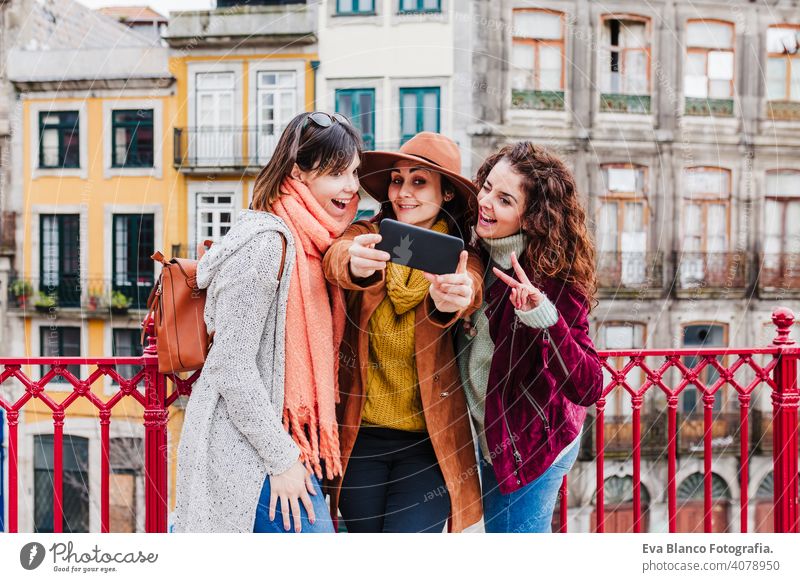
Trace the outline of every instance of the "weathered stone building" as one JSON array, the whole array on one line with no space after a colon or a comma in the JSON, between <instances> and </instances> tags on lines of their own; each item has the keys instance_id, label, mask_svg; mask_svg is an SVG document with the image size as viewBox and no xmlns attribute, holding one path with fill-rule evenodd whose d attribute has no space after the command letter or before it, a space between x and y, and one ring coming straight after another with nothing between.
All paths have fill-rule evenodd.
<instances>
[{"instance_id":1,"label":"weathered stone building","mask_svg":"<svg viewBox=\"0 0 800 582\"><path fill-rule=\"evenodd\" d=\"M474 126L470 127L473 170L487 154L506 143L527 138L557 151L569 162L584 197L598 252L599 304L591 316L597 348L749 346L769 344L775 333L769 317L775 305L800 308L800 119L800 10L796 1L745 2L619 1L601 4L587 0L527 2L472 2ZM714 411L715 527L738 528L738 405L736 389L725 384L706 404ZM606 398L606 436L617 460L606 462L606 503L619 503L607 526L624 530L630 526L631 396L617 388ZM698 471L702 472L702 394L690 385L679 397L679 437L678 494L684 504L678 527L703 527L697 519ZM643 405L642 435L653 443L643 456L642 480L650 501L649 528L666 531L665 398L650 391ZM753 398L757 419L752 428L751 497L771 483L771 436L769 391L761 389ZM590 528L594 484L593 463L578 463L569 501L585 507L570 517L574 532ZM751 502L751 524L764 521L765 510ZM585 459L593 450L591 423L586 425ZM711 385L719 374L709 366L698 375ZM645 380L643 373L633 370L627 380L634 388Z\"/></svg>"}]
</instances>

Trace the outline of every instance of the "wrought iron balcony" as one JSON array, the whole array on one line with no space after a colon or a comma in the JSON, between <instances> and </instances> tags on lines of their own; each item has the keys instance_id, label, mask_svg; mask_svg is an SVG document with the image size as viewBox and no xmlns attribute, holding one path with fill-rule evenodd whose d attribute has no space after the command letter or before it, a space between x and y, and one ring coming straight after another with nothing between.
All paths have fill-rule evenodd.
<instances>
[{"instance_id":1,"label":"wrought iron balcony","mask_svg":"<svg viewBox=\"0 0 800 582\"><path fill-rule=\"evenodd\" d=\"M782 121L800 121L800 101L783 101L769 101L767 104L768 117L773 120Z\"/></svg>"},{"instance_id":2,"label":"wrought iron balcony","mask_svg":"<svg viewBox=\"0 0 800 582\"><path fill-rule=\"evenodd\" d=\"M764 254L760 256L758 276L759 289L780 292L800 291L800 253L779 253L777 254Z\"/></svg>"},{"instance_id":3,"label":"wrought iron balcony","mask_svg":"<svg viewBox=\"0 0 800 582\"><path fill-rule=\"evenodd\" d=\"M564 100L564 91L515 90L512 90L512 107L518 109L548 110L561 111L565 109Z\"/></svg>"},{"instance_id":4,"label":"wrought iron balcony","mask_svg":"<svg viewBox=\"0 0 800 582\"><path fill-rule=\"evenodd\" d=\"M46 313L63 309L77 311L90 318L102 318L110 313L121 314L131 310L144 310L150 293L154 285L154 278L151 274L141 276L134 280L130 278L85 278L64 276L53 282L35 278L11 278L9 285L9 298L8 305L13 313L24 316L29 316L36 312Z\"/></svg>"},{"instance_id":5,"label":"wrought iron balcony","mask_svg":"<svg viewBox=\"0 0 800 582\"><path fill-rule=\"evenodd\" d=\"M222 173L227 172L256 171L265 165L271 158L280 136L280 130L276 134L274 128L214 127L207 128L195 127L174 128L174 166L185 173L212 171Z\"/></svg>"},{"instance_id":6,"label":"wrought iron balcony","mask_svg":"<svg viewBox=\"0 0 800 582\"><path fill-rule=\"evenodd\" d=\"M603 423L603 430L604 438L603 443L605 457L609 459L628 459L632 457L634 439L633 434L633 423L631 415L605 415ZM643 457L654 458L665 457L667 450L666 444L669 440L667 433L667 418L665 413L661 412L642 413L641 420L641 427L640 450ZM587 426L584 431L582 458L594 458L597 454L596 427L592 426L596 419L591 416L587 416Z\"/></svg>"},{"instance_id":7,"label":"wrought iron balcony","mask_svg":"<svg viewBox=\"0 0 800 582\"><path fill-rule=\"evenodd\" d=\"M740 420L739 413L719 412L712 412L711 433L711 447L714 454L740 454ZM678 436L679 444L678 453L704 455L704 438L705 434L704 415L701 410L700 412L687 415L680 415L678 420L679 432Z\"/></svg>"},{"instance_id":8,"label":"wrought iron balcony","mask_svg":"<svg viewBox=\"0 0 800 582\"><path fill-rule=\"evenodd\" d=\"M640 114L649 114L651 111L651 95L633 95L610 93L603 93L600 97L600 111L605 112Z\"/></svg>"},{"instance_id":9,"label":"wrought iron balcony","mask_svg":"<svg viewBox=\"0 0 800 582\"><path fill-rule=\"evenodd\" d=\"M616 252L612 253L598 253L597 262L598 287L605 292L610 292L652 290L659 291L663 289L663 258L661 253L629 252Z\"/></svg>"},{"instance_id":10,"label":"wrought iron balcony","mask_svg":"<svg viewBox=\"0 0 800 582\"><path fill-rule=\"evenodd\" d=\"M714 99L687 97L685 99L685 115L690 116L732 117L734 114L734 103L733 99Z\"/></svg>"},{"instance_id":11,"label":"wrought iron balcony","mask_svg":"<svg viewBox=\"0 0 800 582\"><path fill-rule=\"evenodd\" d=\"M744 252L723 252L713 253L691 252L676 252L674 256L675 272L675 289L680 290L690 290L707 289L715 292L730 290L744 290L749 282L748 276L750 256Z\"/></svg>"}]
</instances>

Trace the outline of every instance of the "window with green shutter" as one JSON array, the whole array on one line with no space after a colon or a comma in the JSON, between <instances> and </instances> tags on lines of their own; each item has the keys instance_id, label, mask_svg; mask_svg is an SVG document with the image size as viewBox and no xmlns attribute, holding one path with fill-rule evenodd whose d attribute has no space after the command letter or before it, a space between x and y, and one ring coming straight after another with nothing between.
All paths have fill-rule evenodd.
<instances>
[{"instance_id":1,"label":"window with green shutter","mask_svg":"<svg viewBox=\"0 0 800 582\"><path fill-rule=\"evenodd\" d=\"M112 290L121 292L131 300L130 309L143 309L154 283L154 261L150 258L154 249L154 214L114 214L113 220L112 262L113 266Z\"/></svg>"},{"instance_id":2,"label":"window with green shutter","mask_svg":"<svg viewBox=\"0 0 800 582\"><path fill-rule=\"evenodd\" d=\"M56 477L60 478L62 485L62 532L67 533L89 533L90 500L89 477L89 442L87 438L64 434L62 438L62 474L57 476L55 472L54 457L54 436L51 434L33 435L33 458L34 488L33 499L34 533L52 533L54 518L54 499L53 488Z\"/></svg>"},{"instance_id":3,"label":"window with green shutter","mask_svg":"<svg viewBox=\"0 0 800 582\"><path fill-rule=\"evenodd\" d=\"M40 216L40 270L39 291L46 295L55 295L59 307L80 307L81 293L80 268L80 220L78 214L45 214Z\"/></svg>"},{"instance_id":4,"label":"window with green shutter","mask_svg":"<svg viewBox=\"0 0 800 582\"><path fill-rule=\"evenodd\" d=\"M81 357L81 348L80 344L81 336L79 327L41 326L40 331L40 356L45 357ZM80 378L80 365L69 365L65 368L76 378ZM50 383L63 384L69 382L60 376L55 376ZM41 378L50 370L51 366L42 365L40 369Z\"/></svg>"},{"instance_id":5,"label":"window with green shutter","mask_svg":"<svg viewBox=\"0 0 800 582\"><path fill-rule=\"evenodd\" d=\"M336 112L344 115L349 118L354 127L358 129L362 137L365 150L371 150L375 148L375 89L342 89L336 91Z\"/></svg>"},{"instance_id":6,"label":"window with green shutter","mask_svg":"<svg viewBox=\"0 0 800 582\"><path fill-rule=\"evenodd\" d=\"M427 87L423 88L400 88L401 133L401 144L422 131L440 132L440 89L436 87Z\"/></svg>"},{"instance_id":7,"label":"window with green shutter","mask_svg":"<svg viewBox=\"0 0 800 582\"><path fill-rule=\"evenodd\" d=\"M46 112L39 112L39 167L44 169L51 168L80 168L79 138L79 111Z\"/></svg>"},{"instance_id":8,"label":"window with green shutter","mask_svg":"<svg viewBox=\"0 0 800 582\"><path fill-rule=\"evenodd\" d=\"M422 12L435 13L441 12L441 0L400 0L399 11L401 13L418 13Z\"/></svg>"},{"instance_id":9,"label":"window with green shutter","mask_svg":"<svg viewBox=\"0 0 800 582\"><path fill-rule=\"evenodd\" d=\"M153 109L143 109L141 110L116 110L112 112L112 166L116 168L129 168L154 167L154 142Z\"/></svg>"},{"instance_id":10,"label":"window with green shutter","mask_svg":"<svg viewBox=\"0 0 800 582\"><path fill-rule=\"evenodd\" d=\"M336 15L360 15L375 14L375 0L337 0L337 4Z\"/></svg>"},{"instance_id":11,"label":"window with green shutter","mask_svg":"<svg viewBox=\"0 0 800 582\"><path fill-rule=\"evenodd\" d=\"M127 328L114 328L112 331L112 357L137 357L142 355L142 350L140 330ZM132 365L117 365L116 369L122 378L130 380L140 371L141 367ZM112 380L112 384L117 385L117 383Z\"/></svg>"}]
</instances>

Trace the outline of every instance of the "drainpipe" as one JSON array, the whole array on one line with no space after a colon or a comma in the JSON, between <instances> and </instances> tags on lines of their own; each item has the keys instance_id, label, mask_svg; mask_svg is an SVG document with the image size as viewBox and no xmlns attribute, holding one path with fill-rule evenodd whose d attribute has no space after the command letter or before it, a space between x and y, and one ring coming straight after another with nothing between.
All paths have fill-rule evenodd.
<instances>
[{"instance_id":1,"label":"drainpipe","mask_svg":"<svg viewBox=\"0 0 800 582\"><path fill-rule=\"evenodd\" d=\"M318 104L317 81L317 72L320 65L320 60L313 60L309 62L313 72L313 75L314 101L313 100L314 105L313 110L318 110Z\"/></svg>"}]
</instances>

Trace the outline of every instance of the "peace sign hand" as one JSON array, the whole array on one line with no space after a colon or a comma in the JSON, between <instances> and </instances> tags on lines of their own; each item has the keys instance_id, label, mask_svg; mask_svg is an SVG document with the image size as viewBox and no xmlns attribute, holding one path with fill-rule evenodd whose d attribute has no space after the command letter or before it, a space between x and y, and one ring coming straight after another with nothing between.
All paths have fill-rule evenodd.
<instances>
[{"instance_id":1,"label":"peace sign hand","mask_svg":"<svg viewBox=\"0 0 800 582\"><path fill-rule=\"evenodd\" d=\"M445 313L453 313L466 309L472 303L474 296L473 281L468 272L467 267L469 255L467 251L462 251L456 271L452 274L440 275L435 275L428 273L423 274L430 283L429 293L438 311Z\"/></svg>"},{"instance_id":2,"label":"peace sign hand","mask_svg":"<svg viewBox=\"0 0 800 582\"><path fill-rule=\"evenodd\" d=\"M542 292L533 285L525 273L517 259L516 255L513 251L510 256L512 265L516 275L519 281L507 275L502 271L495 267L493 269L494 274L512 289L510 299L516 310L529 311L539 306L543 298Z\"/></svg>"}]
</instances>

